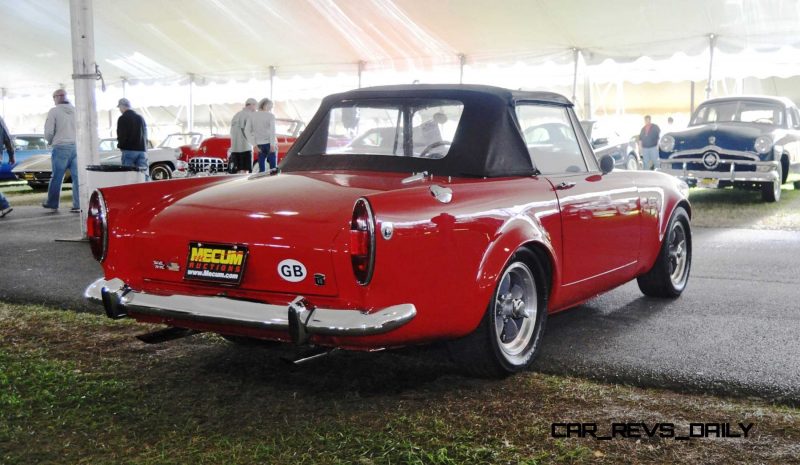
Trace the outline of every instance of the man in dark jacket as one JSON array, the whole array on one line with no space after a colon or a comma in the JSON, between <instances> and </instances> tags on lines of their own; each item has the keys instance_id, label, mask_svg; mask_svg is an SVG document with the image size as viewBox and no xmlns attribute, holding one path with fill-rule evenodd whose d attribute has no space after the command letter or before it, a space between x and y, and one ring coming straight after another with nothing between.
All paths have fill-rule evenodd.
<instances>
[{"instance_id":1,"label":"man in dark jacket","mask_svg":"<svg viewBox=\"0 0 800 465\"><path fill-rule=\"evenodd\" d=\"M645 123L640 132L639 138L640 154L642 154L643 166L643 170L653 170L658 167L657 164L659 157L658 145L660 138L660 129L656 124L652 124L650 115L644 117Z\"/></svg>"},{"instance_id":2,"label":"man in dark jacket","mask_svg":"<svg viewBox=\"0 0 800 465\"><path fill-rule=\"evenodd\" d=\"M10 137L10 135L3 119L0 116L0 138L9 155L9 164L12 165L15 163L15 149ZM8 201L2 192L0 192L0 218L4 217L13 210ZM0 164L2 164L2 153L0 150Z\"/></svg>"},{"instance_id":3,"label":"man in dark jacket","mask_svg":"<svg viewBox=\"0 0 800 465\"><path fill-rule=\"evenodd\" d=\"M123 98L118 101L118 108L121 114L117 122L117 145L121 152L121 162L123 166L127 166L136 167L145 174L145 179L149 180L148 172L149 168L146 152L147 130L145 121L141 116L131 109L130 100Z\"/></svg>"}]
</instances>

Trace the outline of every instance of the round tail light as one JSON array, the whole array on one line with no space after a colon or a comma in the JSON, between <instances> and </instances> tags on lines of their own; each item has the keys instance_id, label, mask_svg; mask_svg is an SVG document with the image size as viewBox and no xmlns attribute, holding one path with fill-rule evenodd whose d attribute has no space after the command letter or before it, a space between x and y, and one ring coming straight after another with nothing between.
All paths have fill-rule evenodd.
<instances>
[{"instance_id":1,"label":"round tail light","mask_svg":"<svg viewBox=\"0 0 800 465\"><path fill-rule=\"evenodd\" d=\"M104 260L106 254L108 233L107 228L107 214L106 205L100 190L95 190L91 195L88 207L87 226L87 233L92 253L95 259L101 262Z\"/></svg>"},{"instance_id":2,"label":"round tail light","mask_svg":"<svg viewBox=\"0 0 800 465\"><path fill-rule=\"evenodd\" d=\"M350 233L350 252L353 271L357 281L361 285L367 285L372 277L375 258L375 225L373 216L370 205L366 199L360 198L355 204L351 222Z\"/></svg>"}]
</instances>

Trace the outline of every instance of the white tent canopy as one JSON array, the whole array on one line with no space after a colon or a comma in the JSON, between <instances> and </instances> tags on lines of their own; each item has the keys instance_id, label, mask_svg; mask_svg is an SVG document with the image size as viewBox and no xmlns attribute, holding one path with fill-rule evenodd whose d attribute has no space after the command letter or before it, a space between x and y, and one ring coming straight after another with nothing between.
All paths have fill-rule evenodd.
<instances>
[{"instance_id":1,"label":"white tent canopy","mask_svg":"<svg viewBox=\"0 0 800 465\"><path fill-rule=\"evenodd\" d=\"M588 65L596 65L609 58L621 63L645 57L660 59L680 53L691 57L708 52L710 34L714 34L715 48L721 52L770 51L800 45L800 3L796 0L610 0L460 0L438 1L416 0L221 0L95 0L94 5L96 60L106 81L177 83L191 75L206 81L268 79L271 65L283 78L345 72L356 74L360 64L365 73L383 70L396 71L450 67L457 81L461 54L468 66L556 63L570 63L577 48ZM6 37L0 46L0 85L10 97L70 83L72 70L68 0L1 0L0 27Z\"/></svg>"}]
</instances>

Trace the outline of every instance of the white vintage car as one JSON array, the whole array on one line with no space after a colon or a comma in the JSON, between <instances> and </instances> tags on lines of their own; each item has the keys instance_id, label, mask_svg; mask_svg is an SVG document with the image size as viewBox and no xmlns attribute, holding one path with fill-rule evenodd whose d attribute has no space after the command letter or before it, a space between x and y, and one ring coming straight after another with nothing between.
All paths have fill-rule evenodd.
<instances>
[{"instance_id":1,"label":"white vintage car","mask_svg":"<svg viewBox=\"0 0 800 465\"><path fill-rule=\"evenodd\" d=\"M186 134L171 134L156 148L148 148L147 154L149 166L149 175L152 180L159 180L170 179L174 177L185 177L187 172L187 163L177 158L181 155L179 146L197 142L201 139L202 135L194 133ZM28 185L34 189L43 189L47 187L52 176L51 158L50 154L41 154L32 156L26 160L17 164L12 171L18 179L27 181ZM117 147L117 138L105 138L100 140L99 147L100 165L121 165L121 152ZM71 174L68 170L65 176L65 182L71 183Z\"/></svg>"},{"instance_id":2,"label":"white vintage car","mask_svg":"<svg viewBox=\"0 0 800 465\"><path fill-rule=\"evenodd\" d=\"M174 177L185 177L187 172L187 163L179 159L180 155L180 146L187 145L198 145L203 136L199 133L169 134L157 148L148 148L147 155L149 166L149 175L152 180L159 180L170 179ZM116 148L117 142L115 138L101 139L100 148L100 165L121 165L121 151Z\"/></svg>"}]
</instances>

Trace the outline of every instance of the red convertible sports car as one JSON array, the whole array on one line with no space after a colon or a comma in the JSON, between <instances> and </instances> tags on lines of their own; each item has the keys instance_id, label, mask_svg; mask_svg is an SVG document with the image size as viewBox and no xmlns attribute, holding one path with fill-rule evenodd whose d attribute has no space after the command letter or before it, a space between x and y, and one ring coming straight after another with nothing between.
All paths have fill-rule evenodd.
<instances>
[{"instance_id":1,"label":"red convertible sports car","mask_svg":"<svg viewBox=\"0 0 800 465\"><path fill-rule=\"evenodd\" d=\"M417 85L369 88L328 96L276 172L245 176L212 176L100 189L91 195L87 228L93 254L102 264L106 275L87 288L86 297L103 303L108 316L168 325L162 340L196 331L213 331L235 341L266 339L323 347L370 350L445 340L454 359L475 375L494 376L522 370L531 363L540 345L547 316L636 278L645 295L667 298L679 297L687 283L691 262L690 206L685 182L659 172L614 171L611 157L596 159L568 100L557 94L465 85ZM527 141L532 127L556 124L571 128L557 141Z\"/></svg>"}]
</instances>

